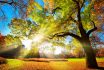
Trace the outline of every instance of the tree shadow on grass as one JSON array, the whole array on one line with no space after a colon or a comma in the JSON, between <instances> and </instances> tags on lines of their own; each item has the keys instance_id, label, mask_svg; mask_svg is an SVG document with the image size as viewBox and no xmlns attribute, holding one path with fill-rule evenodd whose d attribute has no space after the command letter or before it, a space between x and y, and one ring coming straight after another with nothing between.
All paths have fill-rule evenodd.
<instances>
[{"instance_id":1,"label":"tree shadow on grass","mask_svg":"<svg viewBox=\"0 0 104 70\"><path fill-rule=\"evenodd\" d=\"M3 52L0 52L0 57L9 58L14 58L18 57L19 53L21 49L21 47L16 47L18 48L14 48Z\"/></svg>"},{"instance_id":2,"label":"tree shadow on grass","mask_svg":"<svg viewBox=\"0 0 104 70\"><path fill-rule=\"evenodd\" d=\"M104 67L98 67L94 68L90 68L88 69L100 70L104 70Z\"/></svg>"}]
</instances>

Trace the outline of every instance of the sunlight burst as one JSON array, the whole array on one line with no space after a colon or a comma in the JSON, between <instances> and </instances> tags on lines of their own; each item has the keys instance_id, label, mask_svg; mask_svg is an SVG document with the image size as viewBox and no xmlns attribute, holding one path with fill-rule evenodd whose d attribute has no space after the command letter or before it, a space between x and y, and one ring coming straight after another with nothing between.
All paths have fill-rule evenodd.
<instances>
[{"instance_id":1,"label":"sunlight burst","mask_svg":"<svg viewBox=\"0 0 104 70\"><path fill-rule=\"evenodd\" d=\"M31 48L31 46L32 40L26 39L24 40L22 40L22 44L24 45L26 49L30 50Z\"/></svg>"},{"instance_id":2,"label":"sunlight burst","mask_svg":"<svg viewBox=\"0 0 104 70\"><path fill-rule=\"evenodd\" d=\"M41 35L37 35L33 38L33 42L39 42L43 39L43 35L39 34Z\"/></svg>"},{"instance_id":3,"label":"sunlight burst","mask_svg":"<svg viewBox=\"0 0 104 70\"><path fill-rule=\"evenodd\" d=\"M62 48L58 46L57 46L55 51L54 54L57 55L62 53Z\"/></svg>"}]
</instances>

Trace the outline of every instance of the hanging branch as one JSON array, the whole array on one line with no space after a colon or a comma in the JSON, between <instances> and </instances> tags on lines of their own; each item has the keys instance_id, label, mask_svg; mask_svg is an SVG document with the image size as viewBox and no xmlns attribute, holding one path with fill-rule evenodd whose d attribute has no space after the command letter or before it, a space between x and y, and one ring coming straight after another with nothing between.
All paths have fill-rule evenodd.
<instances>
[{"instance_id":1,"label":"hanging branch","mask_svg":"<svg viewBox=\"0 0 104 70\"><path fill-rule=\"evenodd\" d=\"M77 35L69 32L59 32L61 33L57 33L53 35L50 39L51 39L55 37L60 37L71 36L79 40L80 38L81 37Z\"/></svg>"},{"instance_id":2,"label":"hanging branch","mask_svg":"<svg viewBox=\"0 0 104 70\"><path fill-rule=\"evenodd\" d=\"M82 8L84 6L85 0L83 0L81 7Z\"/></svg>"},{"instance_id":3,"label":"hanging branch","mask_svg":"<svg viewBox=\"0 0 104 70\"><path fill-rule=\"evenodd\" d=\"M12 0L11 2L5 1L0 1L0 3L5 3L11 5L15 2Z\"/></svg>"}]
</instances>

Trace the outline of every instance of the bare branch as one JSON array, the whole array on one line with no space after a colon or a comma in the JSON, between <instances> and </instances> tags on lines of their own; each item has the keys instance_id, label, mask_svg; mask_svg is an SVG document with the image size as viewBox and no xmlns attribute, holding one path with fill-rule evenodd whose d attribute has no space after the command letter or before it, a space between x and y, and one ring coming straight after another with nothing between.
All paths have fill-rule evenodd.
<instances>
[{"instance_id":1,"label":"bare branch","mask_svg":"<svg viewBox=\"0 0 104 70\"><path fill-rule=\"evenodd\" d=\"M51 39L55 37L60 37L71 36L79 40L81 39L81 37L72 33L68 32L59 32L61 33L57 33L53 35L50 39Z\"/></svg>"},{"instance_id":2,"label":"bare branch","mask_svg":"<svg viewBox=\"0 0 104 70\"><path fill-rule=\"evenodd\" d=\"M0 9L2 13L4 17L5 16L4 12L1 7Z\"/></svg>"},{"instance_id":3,"label":"bare branch","mask_svg":"<svg viewBox=\"0 0 104 70\"><path fill-rule=\"evenodd\" d=\"M86 0L83 0L82 4L80 5L79 5L81 9L84 5L85 1ZM75 0L72 1L74 2L78 5L79 3L79 1Z\"/></svg>"},{"instance_id":4,"label":"bare branch","mask_svg":"<svg viewBox=\"0 0 104 70\"><path fill-rule=\"evenodd\" d=\"M5 1L0 1L0 3L5 3L11 5L15 2L12 0L11 2Z\"/></svg>"},{"instance_id":5,"label":"bare branch","mask_svg":"<svg viewBox=\"0 0 104 70\"><path fill-rule=\"evenodd\" d=\"M94 28L88 31L87 33L88 37L93 31L97 30L97 26L96 28L95 24L93 20L92 22L94 26Z\"/></svg>"},{"instance_id":6,"label":"bare branch","mask_svg":"<svg viewBox=\"0 0 104 70\"><path fill-rule=\"evenodd\" d=\"M81 7L82 8L84 6L85 0L83 0Z\"/></svg>"}]
</instances>

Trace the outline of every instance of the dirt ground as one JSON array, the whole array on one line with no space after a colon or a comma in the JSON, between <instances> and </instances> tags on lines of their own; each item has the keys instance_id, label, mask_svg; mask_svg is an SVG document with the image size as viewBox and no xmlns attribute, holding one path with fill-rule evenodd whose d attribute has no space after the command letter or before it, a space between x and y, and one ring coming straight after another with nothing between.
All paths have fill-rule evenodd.
<instances>
[{"instance_id":1,"label":"dirt ground","mask_svg":"<svg viewBox=\"0 0 104 70\"><path fill-rule=\"evenodd\" d=\"M0 70L101 70L99 69L90 69L86 68L85 59L68 59L68 61L48 61L50 62L44 61L46 62L40 61L42 62L38 61L40 62L32 61L26 61L14 59L8 59L8 63L6 64L1 64L0 66ZM104 67L104 59L97 59L98 63L98 64L100 67Z\"/></svg>"}]
</instances>

